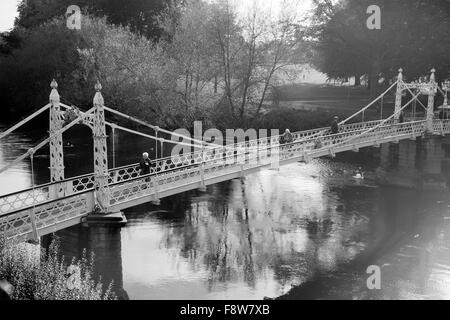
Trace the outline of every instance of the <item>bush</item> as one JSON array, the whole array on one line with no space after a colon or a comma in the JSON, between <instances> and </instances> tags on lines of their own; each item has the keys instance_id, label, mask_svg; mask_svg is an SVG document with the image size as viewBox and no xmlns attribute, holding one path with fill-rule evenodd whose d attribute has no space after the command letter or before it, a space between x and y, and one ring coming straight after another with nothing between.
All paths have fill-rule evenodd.
<instances>
[{"instance_id":1,"label":"bush","mask_svg":"<svg viewBox=\"0 0 450 320\"><path fill-rule=\"evenodd\" d=\"M34 252L27 245L21 244L15 245L0 238L0 278L9 282L14 287L11 299L18 300L109 300L116 299L115 295L111 292L112 282L104 291L100 280L97 284L93 279L93 269L94 259L92 255L88 260L84 251L82 259L78 261L73 259L71 265L71 269L80 271L69 276L67 265L64 264L64 257L59 257L59 244L58 240L54 240L51 244L48 250L41 249L40 253Z\"/></svg>"}]
</instances>

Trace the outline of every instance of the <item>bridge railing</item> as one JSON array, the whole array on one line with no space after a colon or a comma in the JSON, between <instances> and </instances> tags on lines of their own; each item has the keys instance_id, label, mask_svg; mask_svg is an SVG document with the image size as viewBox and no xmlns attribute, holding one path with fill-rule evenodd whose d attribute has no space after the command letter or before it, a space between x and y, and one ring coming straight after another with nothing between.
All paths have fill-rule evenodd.
<instances>
[{"instance_id":1,"label":"bridge railing","mask_svg":"<svg viewBox=\"0 0 450 320\"><path fill-rule=\"evenodd\" d=\"M112 206L141 197L148 196L153 196L157 198L158 193L171 189L177 188L191 184L197 184L212 177L219 177L227 174L239 172L254 167L258 167L267 165L272 161L274 156L279 157L279 161L282 161L301 158L305 152L311 151L328 150L332 145L340 142L349 137L356 137L366 131L368 126L354 126L355 130L350 130L350 128L343 133L337 134L330 134L320 137L324 143L318 150L316 143L318 137L314 135L302 140L299 140L289 144L266 144L267 152L255 152L250 148L242 148L241 153L225 152L204 159L201 166L196 162L186 162L184 166L173 167L168 170L163 171L157 175L153 174L143 176L121 183L117 183L111 186L111 204ZM387 128L380 126L378 135L385 133ZM368 127L375 127L375 123ZM413 127L404 125L405 128Z\"/></svg>"},{"instance_id":2,"label":"bridge railing","mask_svg":"<svg viewBox=\"0 0 450 320\"><path fill-rule=\"evenodd\" d=\"M158 174L178 168L194 165L198 165L206 161L212 160L229 159L233 156L242 155L242 150L246 150L251 149L258 152L267 152L269 146L278 144L281 136L277 135L275 136L242 142L231 145L223 146L211 149L211 148L183 155L179 155L153 160L150 174ZM51 189L58 185L62 190L56 197L60 197L80 193L94 188L94 174L87 174L67 179L57 183L49 183L6 195L0 196L0 215L15 210L35 205L55 198L56 196L52 195ZM138 163L117 168L110 169L108 183L111 184L127 181L141 176ZM326 127L293 133L294 141L316 138L330 133L330 129ZM363 123L355 123L341 126L341 132L351 132L376 126L381 121L372 121Z\"/></svg>"},{"instance_id":3,"label":"bridge railing","mask_svg":"<svg viewBox=\"0 0 450 320\"><path fill-rule=\"evenodd\" d=\"M267 144L268 152L264 153L254 152L250 149L241 149L242 153L229 155L224 158L215 158L205 159L200 167L198 164L167 170L157 175L138 176L121 182L115 182L111 184L111 202L112 206L141 197L156 196L158 192L182 187L192 184L197 184L202 181L243 171L253 167L263 166L271 162L273 156L279 157L279 161L298 160L308 154L311 158L318 157L335 152L350 150L354 148L403 139L422 135L426 128L426 120L408 123L383 125L370 132L363 126L355 126L356 130L350 130L337 134L329 134L318 137L314 136L285 145L273 144ZM0 215L0 233L12 237L29 237L33 229L33 216L35 221L37 230L56 231L63 225L67 225L87 214L93 209L93 192L85 191L54 200L48 200L34 206L19 209ZM450 133L450 121L435 121L436 129L440 124ZM321 139L321 145L317 144L317 139ZM240 156L240 161L236 161L236 156Z\"/></svg>"},{"instance_id":4,"label":"bridge railing","mask_svg":"<svg viewBox=\"0 0 450 320\"><path fill-rule=\"evenodd\" d=\"M433 130L435 134L439 134L443 135L449 133L450 133L450 119L442 120L435 119L434 121L433 119Z\"/></svg>"},{"instance_id":5,"label":"bridge railing","mask_svg":"<svg viewBox=\"0 0 450 320\"><path fill-rule=\"evenodd\" d=\"M33 239L35 229L39 236L45 234L58 231L63 228L80 223L79 219L93 211L94 207L94 199L92 191L85 191L80 193L63 197L55 200L50 200L44 201L36 205L19 209L6 213L0 215L0 235L18 241L24 241Z\"/></svg>"},{"instance_id":6,"label":"bridge railing","mask_svg":"<svg viewBox=\"0 0 450 320\"><path fill-rule=\"evenodd\" d=\"M186 154L170 156L171 157L162 158L152 162L152 166L151 173L155 174L178 168L185 166L189 166L202 163L205 161L230 157L233 155L242 154L242 150L251 150L254 152L262 152L266 151L267 147L271 145L278 145L281 137L281 135L277 135L275 136L242 142L241 142L226 146L222 146L212 149L206 149ZM324 127L326 128L321 128L293 133L294 138L294 142L298 141L311 139L330 134L330 128ZM362 123L355 123L341 126L340 132L353 132L374 127L382 121L378 120Z\"/></svg>"}]
</instances>

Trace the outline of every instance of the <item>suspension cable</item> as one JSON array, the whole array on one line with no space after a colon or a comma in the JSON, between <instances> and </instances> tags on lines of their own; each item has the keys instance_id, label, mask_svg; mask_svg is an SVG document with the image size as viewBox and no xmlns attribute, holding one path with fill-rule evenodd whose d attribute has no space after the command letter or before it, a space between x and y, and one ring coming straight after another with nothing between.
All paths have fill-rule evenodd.
<instances>
[{"instance_id":1,"label":"suspension cable","mask_svg":"<svg viewBox=\"0 0 450 320\"><path fill-rule=\"evenodd\" d=\"M163 140L165 142L170 144L186 146L191 148L194 146L191 144L180 142L169 140L163 138L159 138L159 139L154 136L136 131L125 127L120 126L115 124L116 125L114 125L116 129L140 136L157 141L159 140Z\"/></svg>"},{"instance_id":2,"label":"suspension cable","mask_svg":"<svg viewBox=\"0 0 450 320\"><path fill-rule=\"evenodd\" d=\"M418 100L419 103L423 108L424 109L426 110L427 108L418 98L415 102L416 104ZM413 97L416 93L413 92L410 88L406 87L406 88Z\"/></svg>"},{"instance_id":3,"label":"suspension cable","mask_svg":"<svg viewBox=\"0 0 450 320\"><path fill-rule=\"evenodd\" d=\"M343 125L344 124L358 115L368 109L372 106L385 95L393 88L395 87L395 85L399 84L399 80L397 80L385 91L381 94L374 100L365 107L361 109L357 112L352 115L346 119L340 122L339 125Z\"/></svg>"},{"instance_id":4,"label":"suspension cable","mask_svg":"<svg viewBox=\"0 0 450 320\"><path fill-rule=\"evenodd\" d=\"M29 150L30 157L31 169L31 180L33 192L33 197L34 195L35 190L34 173L34 149L32 148L30 149Z\"/></svg>"},{"instance_id":5,"label":"suspension cable","mask_svg":"<svg viewBox=\"0 0 450 320\"><path fill-rule=\"evenodd\" d=\"M115 125L113 125L111 126L112 132L112 140L113 156L113 168L117 167L116 166L116 161L115 144Z\"/></svg>"},{"instance_id":6,"label":"suspension cable","mask_svg":"<svg viewBox=\"0 0 450 320\"><path fill-rule=\"evenodd\" d=\"M33 148L34 152L38 150L44 146L49 143L50 140L59 134L61 134L77 124L79 123L80 117L78 117L66 126L60 129L53 134L55 135L50 135L49 137L45 139ZM13 166L24 159L29 156L30 149L28 151L20 156L10 163L4 167L0 169L0 173L4 172L5 171L9 168ZM87 115L91 113L96 109L92 108L84 113Z\"/></svg>"},{"instance_id":7,"label":"suspension cable","mask_svg":"<svg viewBox=\"0 0 450 320\"><path fill-rule=\"evenodd\" d=\"M35 219L35 213L36 203L35 198L36 196L35 191L34 170L34 155L35 151L33 147L29 149L31 168L31 181L32 185L33 201L32 213L30 216L30 220L32 227L34 239L35 241L39 241L39 239L36 222Z\"/></svg>"},{"instance_id":8,"label":"suspension cable","mask_svg":"<svg viewBox=\"0 0 450 320\"><path fill-rule=\"evenodd\" d=\"M43 112L50 108L51 104L47 104L47 105L38 110L19 122L14 125L7 130L1 133L0 135L0 139L4 138L6 136L15 130L34 118Z\"/></svg>"},{"instance_id":9,"label":"suspension cable","mask_svg":"<svg viewBox=\"0 0 450 320\"><path fill-rule=\"evenodd\" d=\"M381 99L381 107L380 116L380 120L383 120L383 116L384 100L384 95Z\"/></svg>"},{"instance_id":10,"label":"suspension cable","mask_svg":"<svg viewBox=\"0 0 450 320\"><path fill-rule=\"evenodd\" d=\"M160 131L167 134L188 140L201 145L206 144L207 144L214 145L203 141L192 138L191 137L180 134L155 126L131 116L127 115L123 113L113 109L105 106L105 110L125 118L132 121L150 128L156 131ZM220 146L216 144L213 146L217 147Z\"/></svg>"},{"instance_id":11,"label":"suspension cable","mask_svg":"<svg viewBox=\"0 0 450 320\"><path fill-rule=\"evenodd\" d=\"M399 110L398 111L393 113L390 117L384 120L379 124L378 125L367 130L356 136L350 137L350 139L345 141L340 142L333 146L334 147L338 146L353 140L362 136L375 130L379 128L389 121L406 108L421 94L419 93L413 97L408 103Z\"/></svg>"},{"instance_id":12,"label":"suspension cable","mask_svg":"<svg viewBox=\"0 0 450 320\"><path fill-rule=\"evenodd\" d=\"M156 130L155 137L156 135L155 146L155 160L159 159L158 158L158 134L159 130Z\"/></svg>"}]
</instances>

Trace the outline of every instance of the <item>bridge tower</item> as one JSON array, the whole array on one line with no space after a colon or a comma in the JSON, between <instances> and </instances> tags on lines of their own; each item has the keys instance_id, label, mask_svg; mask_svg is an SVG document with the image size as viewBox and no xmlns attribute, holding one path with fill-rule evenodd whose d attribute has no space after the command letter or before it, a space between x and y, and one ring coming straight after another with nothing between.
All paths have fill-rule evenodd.
<instances>
[{"instance_id":1,"label":"bridge tower","mask_svg":"<svg viewBox=\"0 0 450 320\"><path fill-rule=\"evenodd\" d=\"M95 108L93 119L93 127L94 153L94 167L95 189L95 193L96 203L103 214L108 212L110 196L109 194L108 179L109 178L108 171L107 146L107 139L105 121L104 100L101 91L102 87L99 81L95 86L96 93L93 100L93 104Z\"/></svg>"},{"instance_id":2,"label":"bridge tower","mask_svg":"<svg viewBox=\"0 0 450 320\"><path fill-rule=\"evenodd\" d=\"M51 104L50 109L49 134L50 134L50 174L51 182L56 182L64 180L64 171L63 148L62 133L57 132L62 129L64 122L64 115L60 108L60 96L57 90L58 86L57 82L53 79L50 86L52 88L49 99ZM51 192L51 197L63 196L63 187L57 184Z\"/></svg>"},{"instance_id":3,"label":"bridge tower","mask_svg":"<svg viewBox=\"0 0 450 320\"><path fill-rule=\"evenodd\" d=\"M426 127L428 132L431 133L433 132L434 107L435 95L437 91L437 84L435 78L435 74L436 70L433 68L431 71L430 79L428 88L427 89L428 97L428 101L426 115Z\"/></svg>"},{"instance_id":4,"label":"bridge tower","mask_svg":"<svg viewBox=\"0 0 450 320\"><path fill-rule=\"evenodd\" d=\"M398 77L398 81L396 93L395 104L394 112L395 114L394 119L394 123L398 123L400 115L399 111L402 107L402 94L404 89L403 80L403 69L400 68L398 71L399 72Z\"/></svg>"}]
</instances>

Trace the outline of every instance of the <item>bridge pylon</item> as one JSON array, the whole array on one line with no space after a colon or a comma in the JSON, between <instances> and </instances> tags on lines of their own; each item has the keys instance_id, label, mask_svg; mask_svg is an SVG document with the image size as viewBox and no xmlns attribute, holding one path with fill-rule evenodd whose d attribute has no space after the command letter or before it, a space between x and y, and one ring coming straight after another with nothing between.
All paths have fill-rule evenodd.
<instances>
[{"instance_id":1,"label":"bridge pylon","mask_svg":"<svg viewBox=\"0 0 450 320\"><path fill-rule=\"evenodd\" d=\"M426 124L427 132L429 133L433 133L433 129L434 107L435 95L437 92L437 84L435 78L435 74L436 70L433 68L431 71L429 86L427 89L428 97L428 101L426 113Z\"/></svg>"},{"instance_id":2,"label":"bridge pylon","mask_svg":"<svg viewBox=\"0 0 450 320\"><path fill-rule=\"evenodd\" d=\"M400 111L402 107L402 94L404 89L403 82L403 70L401 67L398 71L398 78L397 76L398 81L396 93L395 103L394 114L395 112L394 121L396 123L398 123L400 115Z\"/></svg>"},{"instance_id":3,"label":"bridge pylon","mask_svg":"<svg viewBox=\"0 0 450 320\"><path fill-rule=\"evenodd\" d=\"M60 96L57 90L58 86L57 82L53 79L50 85L52 89L49 98L51 106L50 107L49 127L50 141L50 174L51 182L56 182L64 180L64 162L62 133L57 133L64 126L64 114L60 108ZM51 196L53 198L64 196L64 190L62 186L57 184L52 187Z\"/></svg>"},{"instance_id":4,"label":"bridge pylon","mask_svg":"<svg viewBox=\"0 0 450 320\"><path fill-rule=\"evenodd\" d=\"M110 194L108 184L108 177L109 179L108 170L107 145L107 140L105 120L104 100L101 91L102 87L99 81L95 86L96 93L93 100L93 104L95 108L93 116L93 129L94 151L94 168L95 190L95 195L96 203L103 214L108 212L110 200Z\"/></svg>"}]
</instances>

